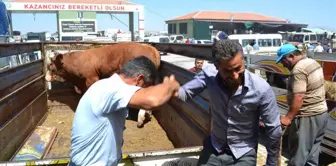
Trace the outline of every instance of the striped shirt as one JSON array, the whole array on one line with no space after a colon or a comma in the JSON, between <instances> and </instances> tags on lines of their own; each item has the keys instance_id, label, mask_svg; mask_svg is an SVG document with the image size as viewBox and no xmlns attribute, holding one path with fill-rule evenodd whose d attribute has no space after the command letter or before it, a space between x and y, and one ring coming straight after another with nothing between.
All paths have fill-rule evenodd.
<instances>
[{"instance_id":1,"label":"striped shirt","mask_svg":"<svg viewBox=\"0 0 336 166\"><path fill-rule=\"evenodd\" d=\"M289 79L288 90L288 94L287 98L288 100L288 104L291 105L292 103L293 95L297 93L304 93L303 104L297 116L310 116L317 115L323 113L327 111L327 107L325 97L324 77L323 70L320 64L316 61L312 59L308 58L304 58L297 62L292 70L291 75Z\"/></svg>"}]
</instances>

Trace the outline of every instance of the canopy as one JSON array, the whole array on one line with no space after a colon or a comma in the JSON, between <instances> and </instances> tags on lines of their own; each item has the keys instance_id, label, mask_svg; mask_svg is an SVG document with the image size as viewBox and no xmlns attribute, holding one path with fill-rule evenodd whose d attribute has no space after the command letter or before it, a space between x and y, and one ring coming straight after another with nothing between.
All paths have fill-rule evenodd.
<instances>
[{"instance_id":1,"label":"canopy","mask_svg":"<svg viewBox=\"0 0 336 166\"><path fill-rule=\"evenodd\" d=\"M323 34L328 31L318 28L302 28L302 31L307 32L312 32L318 34Z\"/></svg>"}]
</instances>

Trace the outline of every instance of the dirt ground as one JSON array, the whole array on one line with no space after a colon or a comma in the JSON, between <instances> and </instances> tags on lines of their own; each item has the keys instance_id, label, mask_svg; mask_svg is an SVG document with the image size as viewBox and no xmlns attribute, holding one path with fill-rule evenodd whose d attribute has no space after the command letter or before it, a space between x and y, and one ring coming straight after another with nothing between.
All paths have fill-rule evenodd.
<instances>
[{"instance_id":1,"label":"dirt ground","mask_svg":"<svg viewBox=\"0 0 336 166\"><path fill-rule=\"evenodd\" d=\"M130 120L126 120L126 129L124 132L124 144L122 149L123 153L132 152L136 152L152 150L156 150L173 149L174 147L172 143L169 140L165 132L158 123L154 117L150 122L146 124L144 128L138 129L137 126L137 122ZM57 127L58 133L52 146L49 152L45 158L52 158L69 157L70 151L70 142L72 122L74 116L74 112L67 106L54 106L49 109L48 115L45 120L42 124L42 126L53 126Z\"/></svg>"}]
</instances>

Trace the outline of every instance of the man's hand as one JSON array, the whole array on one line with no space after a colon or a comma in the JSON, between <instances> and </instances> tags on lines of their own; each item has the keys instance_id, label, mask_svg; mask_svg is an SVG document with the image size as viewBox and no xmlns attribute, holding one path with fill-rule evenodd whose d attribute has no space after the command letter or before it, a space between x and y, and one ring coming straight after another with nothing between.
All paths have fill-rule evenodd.
<instances>
[{"instance_id":1,"label":"man's hand","mask_svg":"<svg viewBox=\"0 0 336 166\"><path fill-rule=\"evenodd\" d=\"M289 126L291 123L292 119L287 116L281 116L280 120L282 125L285 127Z\"/></svg>"},{"instance_id":2,"label":"man's hand","mask_svg":"<svg viewBox=\"0 0 336 166\"><path fill-rule=\"evenodd\" d=\"M174 76L175 75L171 75L168 77L164 77L163 84L164 84L168 85L171 89L173 93L173 96L177 97L178 95L178 91L180 87L180 85L176 80Z\"/></svg>"}]
</instances>

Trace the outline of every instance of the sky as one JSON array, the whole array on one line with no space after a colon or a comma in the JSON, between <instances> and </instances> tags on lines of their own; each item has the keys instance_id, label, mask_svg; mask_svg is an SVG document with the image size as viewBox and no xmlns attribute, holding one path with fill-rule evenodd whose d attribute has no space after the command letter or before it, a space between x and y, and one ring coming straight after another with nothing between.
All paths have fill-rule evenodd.
<instances>
[{"instance_id":1,"label":"sky","mask_svg":"<svg viewBox=\"0 0 336 166\"><path fill-rule=\"evenodd\" d=\"M167 26L164 21L180 16L188 14L196 11L205 10L240 12L252 12L275 17L287 19L295 23L300 23L309 24L309 27L317 27L324 28L336 31L336 0L129 0L129 2L144 5L145 9L145 30L152 31L160 31L167 30ZM56 22L56 14L51 14L53 13L36 14L34 19L34 13L29 13L21 14L17 13L12 15L13 23L13 30L18 30L24 32L35 32L46 31L53 32L57 31ZM128 27L123 24L128 24L128 14L114 14L120 21L116 19L111 19L110 15L106 14L97 14L97 22L98 30L104 30L110 28L116 28L124 30L128 30ZM138 26L137 19L137 14L135 14L135 30Z\"/></svg>"}]
</instances>

